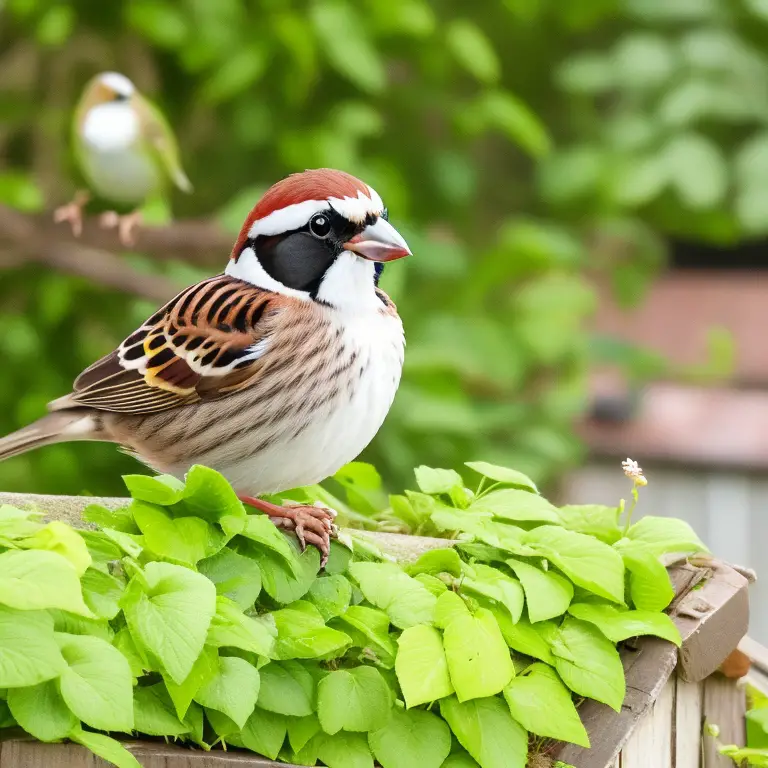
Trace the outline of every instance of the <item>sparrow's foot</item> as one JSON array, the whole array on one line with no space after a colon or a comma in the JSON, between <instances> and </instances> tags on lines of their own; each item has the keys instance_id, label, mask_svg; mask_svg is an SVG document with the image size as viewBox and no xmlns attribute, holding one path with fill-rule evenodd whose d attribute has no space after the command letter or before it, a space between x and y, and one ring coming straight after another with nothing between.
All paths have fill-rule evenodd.
<instances>
[{"instance_id":1,"label":"sparrow's foot","mask_svg":"<svg viewBox=\"0 0 768 768\"><path fill-rule=\"evenodd\" d=\"M102 214L100 218L101 227L108 229L117 228L119 239L122 245L129 247L135 243L135 230L142 224L142 214L138 210L122 216L113 211L108 211Z\"/></svg>"},{"instance_id":2,"label":"sparrow's foot","mask_svg":"<svg viewBox=\"0 0 768 768\"><path fill-rule=\"evenodd\" d=\"M83 209L90 199L90 194L85 191L78 191L71 202L55 209L53 217L55 223L69 222L74 236L78 237L82 234L83 218Z\"/></svg>"},{"instance_id":3,"label":"sparrow's foot","mask_svg":"<svg viewBox=\"0 0 768 768\"><path fill-rule=\"evenodd\" d=\"M295 532L303 551L308 544L316 546L321 554L320 568L324 569L330 553L330 540L338 535L338 527L333 523L337 513L333 510L318 504L313 506L294 504L279 506L251 496L239 496L240 500L244 503L258 509L267 514L276 526Z\"/></svg>"}]
</instances>

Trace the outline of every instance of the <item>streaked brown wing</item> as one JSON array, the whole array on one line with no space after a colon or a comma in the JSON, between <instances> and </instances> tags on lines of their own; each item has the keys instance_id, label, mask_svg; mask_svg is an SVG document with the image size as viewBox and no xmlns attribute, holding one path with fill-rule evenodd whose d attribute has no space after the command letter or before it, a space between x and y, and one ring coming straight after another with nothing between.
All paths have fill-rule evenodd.
<instances>
[{"instance_id":1,"label":"streaked brown wing","mask_svg":"<svg viewBox=\"0 0 768 768\"><path fill-rule=\"evenodd\" d=\"M222 274L183 291L148 320L113 352L87 368L75 381L73 394L56 403L55 407L89 406L100 410L129 413L155 412L206 399L214 399L239 389L255 374L259 359L267 348L269 318L277 304L275 294Z\"/></svg>"}]
</instances>

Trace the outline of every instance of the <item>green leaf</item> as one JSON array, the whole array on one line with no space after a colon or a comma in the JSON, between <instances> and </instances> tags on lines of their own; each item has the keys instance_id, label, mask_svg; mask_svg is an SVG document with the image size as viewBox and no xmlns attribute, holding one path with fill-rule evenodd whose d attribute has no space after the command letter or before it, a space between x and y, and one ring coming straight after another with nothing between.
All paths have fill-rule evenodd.
<instances>
[{"instance_id":1,"label":"green leaf","mask_svg":"<svg viewBox=\"0 0 768 768\"><path fill-rule=\"evenodd\" d=\"M246 616L238 606L227 598L220 596L216 600L216 611L211 621L206 640L207 644L216 647L234 647L264 656L271 656L275 653L277 630L273 617L268 616L261 616L257 618Z\"/></svg>"},{"instance_id":2,"label":"green leaf","mask_svg":"<svg viewBox=\"0 0 768 768\"><path fill-rule=\"evenodd\" d=\"M143 475L125 475L123 480L132 497L136 500L163 506L170 506L178 502L183 498L184 488L184 483L170 475L149 476Z\"/></svg>"},{"instance_id":3,"label":"green leaf","mask_svg":"<svg viewBox=\"0 0 768 768\"><path fill-rule=\"evenodd\" d=\"M599 505L567 505L559 508L560 524L566 529L595 537L608 544L613 544L622 537L622 531L618 524L620 511L618 507L614 507Z\"/></svg>"},{"instance_id":4,"label":"green leaf","mask_svg":"<svg viewBox=\"0 0 768 768\"><path fill-rule=\"evenodd\" d=\"M662 611L669 605L675 595L668 572L664 566L652 552L638 549L627 550L621 552L626 568L630 573L629 589L632 602L637 609L651 611Z\"/></svg>"},{"instance_id":5,"label":"green leaf","mask_svg":"<svg viewBox=\"0 0 768 768\"><path fill-rule=\"evenodd\" d=\"M258 706L262 709L295 717L304 717L312 714L315 709L315 682L313 676L301 662L289 661L273 661L261 668L261 686L258 699ZM304 745L296 746L291 742L293 747L297 752Z\"/></svg>"},{"instance_id":6,"label":"green leaf","mask_svg":"<svg viewBox=\"0 0 768 768\"><path fill-rule=\"evenodd\" d=\"M473 615L458 615L451 620L444 631L444 646L451 680L459 702L493 695L502 691L514 674L514 667L506 644L494 615L486 609L481 608Z\"/></svg>"},{"instance_id":7,"label":"green leaf","mask_svg":"<svg viewBox=\"0 0 768 768\"><path fill-rule=\"evenodd\" d=\"M341 730L366 732L376 730L384 726L389 719L393 701L389 687L379 671L373 667L361 666L350 670L337 670L329 673L318 683L318 716L323 730L329 734L334 734Z\"/></svg>"},{"instance_id":8,"label":"green leaf","mask_svg":"<svg viewBox=\"0 0 768 768\"><path fill-rule=\"evenodd\" d=\"M504 690L504 695L513 718L527 730L535 734L573 743L586 748L590 748L590 741L573 703L571 693L551 667L545 664L537 663L527 669L525 674L512 680Z\"/></svg>"},{"instance_id":9,"label":"green leaf","mask_svg":"<svg viewBox=\"0 0 768 768\"><path fill-rule=\"evenodd\" d=\"M618 712L621 708L625 694L625 679L621 660L615 647L595 626L568 616L556 633L551 648L555 658L555 666L559 675L568 687L576 693L596 700L606 704Z\"/></svg>"},{"instance_id":10,"label":"green leaf","mask_svg":"<svg viewBox=\"0 0 768 768\"><path fill-rule=\"evenodd\" d=\"M83 510L82 515L83 520L91 523L101 528L110 528L121 532L134 534L139 532L139 531L133 520L132 510L131 504L117 509L108 509L105 507L97 504L93 504L88 506ZM84 536L94 532L80 532Z\"/></svg>"},{"instance_id":11,"label":"green leaf","mask_svg":"<svg viewBox=\"0 0 768 768\"><path fill-rule=\"evenodd\" d=\"M556 508L544 498L528 491L515 488L510 488L489 492L472 503L469 512L491 514L504 520L517 521L544 522L559 523L560 519Z\"/></svg>"},{"instance_id":12,"label":"green leaf","mask_svg":"<svg viewBox=\"0 0 768 768\"><path fill-rule=\"evenodd\" d=\"M449 24L446 31L446 42L449 49L459 64L468 72L479 81L485 83L496 83L500 77L500 63L495 50L489 40L478 26L471 21L464 19L456 19Z\"/></svg>"},{"instance_id":13,"label":"green leaf","mask_svg":"<svg viewBox=\"0 0 768 768\"><path fill-rule=\"evenodd\" d=\"M20 542L19 546L24 549L44 550L54 552L66 558L76 570L77 574L81 576L91 564L92 559L85 541L79 534L68 525L59 521L52 521L36 533Z\"/></svg>"},{"instance_id":14,"label":"green leaf","mask_svg":"<svg viewBox=\"0 0 768 768\"><path fill-rule=\"evenodd\" d=\"M315 714L302 717L293 717L288 720L288 736L290 745L294 752L300 752L314 736L321 732L321 728L319 720Z\"/></svg>"},{"instance_id":15,"label":"green leaf","mask_svg":"<svg viewBox=\"0 0 768 768\"><path fill-rule=\"evenodd\" d=\"M279 659L310 658L330 658L342 655L351 644L351 640L346 634L325 625L322 616L312 604L304 604L312 608L311 612L293 607L280 610L273 613L278 632L276 654Z\"/></svg>"},{"instance_id":16,"label":"green leaf","mask_svg":"<svg viewBox=\"0 0 768 768\"><path fill-rule=\"evenodd\" d=\"M399 638L395 669L407 708L434 701L452 694L454 690L449 673L445 650L440 632L430 625L417 625L403 631Z\"/></svg>"},{"instance_id":17,"label":"green leaf","mask_svg":"<svg viewBox=\"0 0 768 768\"><path fill-rule=\"evenodd\" d=\"M443 594L448 588L446 584L438 577L426 573L422 573L415 576L414 578L426 587L436 598Z\"/></svg>"},{"instance_id":18,"label":"green leaf","mask_svg":"<svg viewBox=\"0 0 768 768\"><path fill-rule=\"evenodd\" d=\"M542 635L525 617L521 617L517 623L513 623L507 611L501 606L496 606L491 609L498 623L505 641L509 647L518 652L541 660L553 666L554 661L549 644ZM538 623L536 627L541 628L543 623Z\"/></svg>"},{"instance_id":19,"label":"green leaf","mask_svg":"<svg viewBox=\"0 0 768 768\"><path fill-rule=\"evenodd\" d=\"M0 507L0 537L13 540L34 535L43 528L44 513L28 509L22 510L3 503Z\"/></svg>"},{"instance_id":20,"label":"green leaf","mask_svg":"<svg viewBox=\"0 0 768 768\"><path fill-rule=\"evenodd\" d=\"M272 760L276 759L284 743L287 729L287 720L285 716L262 710L257 707L249 718L241 733L242 742L247 748Z\"/></svg>"},{"instance_id":21,"label":"green leaf","mask_svg":"<svg viewBox=\"0 0 768 768\"><path fill-rule=\"evenodd\" d=\"M246 518L246 509L231 486L221 474L210 468L200 465L193 465L186 476L186 482L183 495L183 507L186 514L203 519L211 523L218 523L225 517Z\"/></svg>"},{"instance_id":22,"label":"green leaf","mask_svg":"<svg viewBox=\"0 0 768 768\"><path fill-rule=\"evenodd\" d=\"M523 589L519 581L507 575L494 567L481 564L465 567L468 574L461 582L461 591L470 590L490 598L505 606L511 615L513 622L517 622L522 614L525 599Z\"/></svg>"},{"instance_id":23,"label":"green leaf","mask_svg":"<svg viewBox=\"0 0 768 768\"><path fill-rule=\"evenodd\" d=\"M352 590L349 582L343 575L331 575L319 578L314 581L306 597L318 610L326 621L345 612L349 606L351 600Z\"/></svg>"},{"instance_id":24,"label":"green leaf","mask_svg":"<svg viewBox=\"0 0 768 768\"><path fill-rule=\"evenodd\" d=\"M18 724L35 738L41 741L58 741L66 738L71 731L79 725L79 721L66 705L55 681L51 680L34 686L9 689L7 700L11 713Z\"/></svg>"},{"instance_id":25,"label":"green leaf","mask_svg":"<svg viewBox=\"0 0 768 768\"><path fill-rule=\"evenodd\" d=\"M99 617L110 620L115 618L120 611L119 602L125 588L125 584L110 574L92 567L87 569L81 578L82 593L86 604L93 614Z\"/></svg>"},{"instance_id":26,"label":"green leaf","mask_svg":"<svg viewBox=\"0 0 768 768\"><path fill-rule=\"evenodd\" d=\"M432 622L436 599L422 584L406 574L397 565L386 563L375 563L357 562L351 564L349 568L352 577L357 581L364 596L369 602L385 611L394 625L402 629L422 623Z\"/></svg>"},{"instance_id":27,"label":"green leaf","mask_svg":"<svg viewBox=\"0 0 768 768\"><path fill-rule=\"evenodd\" d=\"M576 618L594 624L610 640L614 643L618 643L629 638L644 635L653 635L667 640L679 647L681 643L680 633L670 617L664 613L638 610L622 611L611 605L606 604L576 603L569 607L569 613Z\"/></svg>"},{"instance_id":28,"label":"green leaf","mask_svg":"<svg viewBox=\"0 0 768 768\"><path fill-rule=\"evenodd\" d=\"M86 748L99 757L119 768L142 768L137 759L115 739L105 735L76 729L69 736L70 740Z\"/></svg>"},{"instance_id":29,"label":"green leaf","mask_svg":"<svg viewBox=\"0 0 768 768\"><path fill-rule=\"evenodd\" d=\"M185 719L190 706L198 691L219 673L219 658L217 649L206 645L186 678L179 686L166 676L164 680L166 688L174 706L177 717L181 722Z\"/></svg>"},{"instance_id":30,"label":"green leaf","mask_svg":"<svg viewBox=\"0 0 768 768\"><path fill-rule=\"evenodd\" d=\"M27 610L57 608L88 617L93 616L83 600L78 572L68 559L55 552L36 550L11 550L0 554L0 602L12 608Z\"/></svg>"},{"instance_id":31,"label":"green leaf","mask_svg":"<svg viewBox=\"0 0 768 768\"><path fill-rule=\"evenodd\" d=\"M693 132L685 133L676 132L661 153L662 160L667 170L669 181L676 189L684 205L689 208L700 209L712 208L721 202L728 188L729 169L726 160L717 144L707 137Z\"/></svg>"},{"instance_id":32,"label":"green leaf","mask_svg":"<svg viewBox=\"0 0 768 768\"><path fill-rule=\"evenodd\" d=\"M359 88L369 93L377 93L385 89L386 75L383 63L376 48L370 40L365 24L356 7L337 0L317 0L310 6L310 18L321 42L328 61L337 72ZM346 39L344 50L340 50L338 39Z\"/></svg>"},{"instance_id":33,"label":"green leaf","mask_svg":"<svg viewBox=\"0 0 768 768\"><path fill-rule=\"evenodd\" d=\"M474 107L484 120L486 125L503 133L513 142L534 157L541 157L549 153L551 146L551 140L544 125L528 106L513 94L503 90L496 90L485 93L478 101Z\"/></svg>"},{"instance_id":34,"label":"green leaf","mask_svg":"<svg viewBox=\"0 0 768 768\"><path fill-rule=\"evenodd\" d=\"M688 523L680 519L652 516L645 516L627 530L627 537L631 542L622 541L617 544L617 549L635 551L637 547L646 550L657 556L667 553L676 552L692 553L709 551L701 541Z\"/></svg>"},{"instance_id":35,"label":"green leaf","mask_svg":"<svg viewBox=\"0 0 768 768\"><path fill-rule=\"evenodd\" d=\"M390 621L388 615L379 610L359 605L349 606L347 611L336 619L334 623L335 627L340 629L351 637L353 644L364 649L368 649L374 653L382 665L391 668L394 664L396 652L395 643L389 633Z\"/></svg>"},{"instance_id":36,"label":"green leaf","mask_svg":"<svg viewBox=\"0 0 768 768\"><path fill-rule=\"evenodd\" d=\"M128 662L119 650L101 638L57 633L56 638L68 666L62 673L59 682L62 697L69 708L78 718L93 728L102 730L128 732L134 727L133 708L132 674Z\"/></svg>"},{"instance_id":37,"label":"green leaf","mask_svg":"<svg viewBox=\"0 0 768 768\"><path fill-rule=\"evenodd\" d=\"M340 732L333 735L324 734L317 737L319 741L317 755L328 768L373 768L373 760L365 734Z\"/></svg>"},{"instance_id":38,"label":"green leaf","mask_svg":"<svg viewBox=\"0 0 768 768\"><path fill-rule=\"evenodd\" d=\"M423 493L430 495L437 495L445 493L449 493L455 489L463 487L463 481L460 475L454 470L433 468L421 465L415 469L416 482Z\"/></svg>"},{"instance_id":39,"label":"green leaf","mask_svg":"<svg viewBox=\"0 0 768 768\"><path fill-rule=\"evenodd\" d=\"M189 674L205 643L211 621L217 606L215 588L207 578L179 565L159 562L148 562L143 573L147 586L146 592L139 577L134 576L128 586L122 602L124 613L133 638L151 662L165 671L176 684L182 683Z\"/></svg>"},{"instance_id":40,"label":"green leaf","mask_svg":"<svg viewBox=\"0 0 768 768\"><path fill-rule=\"evenodd\" d=\"M444 720L429 712L419 710L403 711L395 709L388 723L381 729L371 732L368 737L369 745L374 755L383 768L440 768L451 749L451 732Z\"/></svg>"},{"instance_id":41,"label":"green leaf","mask_svg":"<svg viewBox=\"0 0 768 768\"><path fill-rule=\"evenodd\" d=\"M298 551L266 515L248 515L243 522L243 527L238 529L239 534L266 548L279 557L291 571L298 576L301 572L296 561Z\"/></svg>"},{"instance_id":42,"label":"green leaf","mask_svg":"<svg viewBox=\"0 0 768 768\"><path fill-rule=\"evenodd\" d=\"M544 571L528 563L513 559L507 559L507 563L517 575L524 588L529 619L533 623L549 619L562 615L567 609L573 597L573 585L566 579L553 571Z\"/></svg>"},{"instance_id":43,"label":"green leaf","mask_svg":"<svg viewBox=\"0 0 768 768\"><path fill-rule=\"evenodd\" d=\"M72 634L79 634L99 637L110 642L112 641L114 634L106 619L92 619L56 609L49 609L48 613L54 618L54 628L56 632L62 632Z\"/></svg>"},{"instance_id":44,"label":"green leaf","mask_svg":"<svg viewBox=\"0 0 768 768\"><path fill-rule=\"evenodd\" d=\"M175 737L184 735L190 731L190 726L184 723L177 717L173 703L163 682L148 686L141 686L134 689L134 717L135 729L140 733L155 736Z\"/></svg>"},{"instance_id":45,"label":"green leaf","mask_svg":"<svg viewBox=\"0 0 768 768\"><path fill-rule=\"evenodd\" d=\"M453 696L440 701L440 713L447 722L460 743L482 768L525 768L528 749L527 733L511 716L508 708L499 697L482 698L461 703Z\"/></svg>"},{"instance_id":46,"label":"green leaf","mask_svg":"<svg viewBox=\"0 0 768 768\"><path fill-rule=\"evenodd\" d=\"M285 559L274 551L252 546L248 553L258 564L261 570L263 590L272 598L280 604L289 604L304 597L316 579L320 563L320 554L316 547L309 547L300 555L298 545L282 537L293 550L295 559L291 565L287 564ZM273 524L268 524L274 528Z\"/></svg>"},{"instance_id":47,"label":"green leaf","mask_svg":"<svg viewBox=\"0 0 768 768\"><path fill-rule=\"evenodd\" d=\"M244 610L250 608L258 597L261 590L261 571L257 562L230 549L226 548L216 554L197 563L198 570L216 585L217 594L229 598Z\"/></svg>"},{"instance_id":48,"label":"green leaf","mask_svg":"<svg viewBox=\"0 0 768 768\"><path fill-rule=\"evenodd\" d=\"M66 663L60 651L53 634L54 624L52 617L43 611L20 611L0 606L0 688L11 688L32 686L59 676L66 667Z\"/></svg>"},{"instance_id":49,"label":"green leaf","mask_svg":"<svg viewBox=\"0 0 768 768\"><path fill-rule=\"evenodd\" d=\"M551 561L577 585L611 601L623 604L624 594L624 566L620 555L610 546L589 536L554 526L541 526L526 533L522 540L541 556Z\"/></svg>"},{"instance_id":50,"label":"green leaf","mask_svg":"<svg viewBox=\"0 0 768 768\"><path fill-rule=\"evenodd\" d=\"M195 694L195 700L206 708L219 711L226 715L242 729L254 710L259 695L260 673L255 667L246 661L237 657L219 657L217 673Z\"/></svg>"},{"instance_id":51,"label":"green leaf","mask_svg":"<svg viewBox=\"0 0 768 768\"><path fill-rule=\"evenodd\" d=\"M482 461L475 462L465 462L466 466L491 480L535 493L538 493L538 489L535 483L528 477L524 474L515 470Z\"/></svg>"},{"instance_id":52,"label":"green leaf","mask_svg":"<svg viewBox=\"0 0 768 768\"><path fill-rule=\"evenodd\" d=\"M141 677L145 668L148 664L139 651L130 633L130 630L125 626L114 636L113 645L124 655L130 666L132 675L136 678ZM65 628L59 629L57 626L57 631L72 631Z\"/></svg>"},{"instance_id":53,"label":"green leaf","mask_svg":"<svg viewBox=\"0 0 768 768\"><path fill-rule=\"evenodd\" d=\"M433 549L426 552L422 555L413 563L407 565L405 569L407 574L414 577L420 574L431 574L448 573L457 577L461 575L461 561L458 554L454 548L445 548L443 549Z\"/></svg>"},{"instance_id":54,"label":"green leaf","mask_svg":"<svg viewBox=\"0 0 768 768\"><path fill-rule=\"evenodd\" d=\"M464 600L457 594L451 591L448 591L437 598L434 616L434 623L439 627L445 629L452 620L458 616L467 616L471 615Z\"/></svg>"},{"instance_id":55,"label":"green leaf","mask_svg":"<svg viewBox=\"0 0 768 768\"><path fill-rule=\"evenodd\" d=\"M175 518L166 510L161 507L144 503L135 503L134 508L134 518L143 535L146 547L160 557L179 564L193 566L199 561L219 551L226 541L224 535L205 520L195 517L183 517Z\"/></svg>"},{"instance_id":56,"label":"green leaf","mask_svg":"<svg viewBox=\"0 0 768 768\"><path fill-rule=\"evenodd\" d=\"M467 753L463 749L459 748L450 754L443 763L442 768L479 768L478 763Z\"/></svg>"}]
</instances>

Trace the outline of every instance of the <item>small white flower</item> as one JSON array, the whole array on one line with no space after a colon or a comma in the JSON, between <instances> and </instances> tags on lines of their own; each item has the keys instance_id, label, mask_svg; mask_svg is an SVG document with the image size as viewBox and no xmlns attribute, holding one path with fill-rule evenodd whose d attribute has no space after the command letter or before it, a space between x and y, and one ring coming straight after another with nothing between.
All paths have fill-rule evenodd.
<instances>
[{"instance_id":1,"label":"small white flower","mask_svg":"<svg viewBox=\"0 0 768 768\"><path fill-rule=\"evenodd\" d=\"M647 480L643 474L643 470L639 465L637 461L632 460L631 458L628 458L622 462L622 468L625 474L628 478L632 479L635 485L643 486L647 485Z\"/></svg>"}]
</instances>

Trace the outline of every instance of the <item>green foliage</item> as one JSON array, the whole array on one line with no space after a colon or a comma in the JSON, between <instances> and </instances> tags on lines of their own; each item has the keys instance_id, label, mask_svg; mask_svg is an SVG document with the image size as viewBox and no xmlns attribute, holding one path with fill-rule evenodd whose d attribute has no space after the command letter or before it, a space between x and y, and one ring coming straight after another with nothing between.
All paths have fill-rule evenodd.
<instances>
[{"instance_id":1,"label":"green foliage","mask_svg":"<svg viewBox=\"0 0 768 768\"><path fill-rule=\"evenodd\" d=\"M694 532L677 521L656 519L629 527L626 535L611 545L587 532L603 514L580 514L550 506L513 470L473 463L516 488L494 515L492 504L477 512L484 499L506 492L484 482L473 492L457 472L419 467L423 528L431 525L430 514L483 522L457 546L431 550L409 565L392 562L350 527L333 546L327 572L318 574L319 556L299 552L294 538L235 504L222 476L201 467L192 468L186 483L127 477L134 501L115 513L91 509L102 527L83 533L7 506L0 508L0 586L27 579L26 603L20 589L0 589L0 688L6 689L7 726L17 725L39 740L80 742L115 765L136 767L134 759L113 739L97 731L180 739L209 749L219 743L310 767L321 761L330 768L372 768L374 756L384 768L440 767L447 760L454 768L524 766L536 736L589 744L574 697L590 697L620 710L626 682L615 643L646 633L680 644L679 633L661 609L637 605L621 552L642 553L642 563L667 551L700 551ZM218 550L205 558L181 556L176 548L180 520L210 528L204 538ZM353 465L342 474L361 518L374 469ZM645 570L643 599L670 586L665 568ZM153 537L111 530L110 522L132 531L162 516L164 528ZM259 589L268 572L276 589ZM125 548L104 546L124 539ZM452 737L466 752L452 748Z\"/></svg>"}]
</instances>

